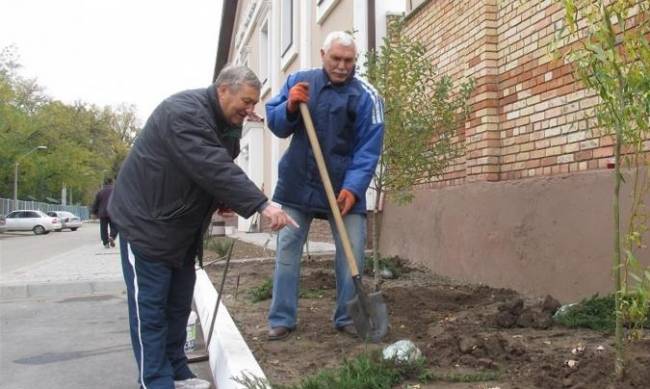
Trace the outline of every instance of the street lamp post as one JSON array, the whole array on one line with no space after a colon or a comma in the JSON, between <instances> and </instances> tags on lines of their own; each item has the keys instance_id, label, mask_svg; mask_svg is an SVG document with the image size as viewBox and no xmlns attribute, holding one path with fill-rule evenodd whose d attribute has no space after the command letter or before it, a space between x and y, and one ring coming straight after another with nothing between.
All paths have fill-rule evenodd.
<instances>
[{"instance_id":1,"label":"street lamp post","mask_svg":"<svg viewBox=\"0 0 650 389\"><path fill-rule=\"evenodd\" d=\"M13 206L14 210L18 210L18 173L19 161L23 158L35 151L39 150L43 150L47 149L47 146L41 145L34 148L28 152L22 155L17 158L15 163L14 186L14 193Z\"/></svg>"}]
</instances>

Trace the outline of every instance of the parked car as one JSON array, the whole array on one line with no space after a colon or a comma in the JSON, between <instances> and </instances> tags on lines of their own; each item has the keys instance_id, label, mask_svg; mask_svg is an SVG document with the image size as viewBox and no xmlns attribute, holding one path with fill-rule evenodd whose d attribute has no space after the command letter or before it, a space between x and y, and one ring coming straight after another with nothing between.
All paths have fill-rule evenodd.
<instances>
[{"instance_id":1,"label":"parked car","mask_svg":"<svg viewBox=\"0 0 650 389\"><path fill-rule=\"evenodd\" d=\"M71 231L75 231L82 226L82 222L80 218L72 213L67 211L51 211L46 214L52 217L57 217L61 222L63 228L54 231L61 231L64 229L70 229Z\"/></svg>"},{"instance_id":2,"label":"parked car","mask_svg":"<svg viewBox=\"0 0 650 389\"><path fill-rule=\"evenodd\" d=\"M0 220L0 232L11 231L33 231L35 235L46 234L54 230L61 229L62 225L58 217L52 217L39 210L17 210L10 213L2 220Z\"/></svg>"}]
</instances>

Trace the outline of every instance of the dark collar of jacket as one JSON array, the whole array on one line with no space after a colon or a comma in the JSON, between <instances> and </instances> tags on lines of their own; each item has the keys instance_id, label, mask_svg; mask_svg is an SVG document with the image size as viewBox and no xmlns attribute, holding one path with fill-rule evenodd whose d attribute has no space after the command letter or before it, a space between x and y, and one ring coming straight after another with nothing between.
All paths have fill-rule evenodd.
<instances>
[{"instance_id":1,"label":"dark collar of jacket","mask_svg":"<svg viewBox=\"0 0 650 389\"><path fill-rule=\"evenodd\" d=\"M213 116L216 120L217 127L220 132L218 135L225 138L232 138L238 140L241 138L242 130L242 126L237 126L230 123L226 120L218 100L216 84L213 84L208 87L207 92L209 104L209 107Z\"/></svg>"}]
</instances>

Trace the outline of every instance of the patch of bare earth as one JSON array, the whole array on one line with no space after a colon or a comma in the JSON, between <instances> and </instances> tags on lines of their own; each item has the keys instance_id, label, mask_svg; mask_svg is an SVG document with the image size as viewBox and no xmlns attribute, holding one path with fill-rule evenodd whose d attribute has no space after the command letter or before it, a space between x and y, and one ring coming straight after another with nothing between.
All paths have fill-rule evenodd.
<instances>
[{"instance_id":1,"label":"patch of bare earth","mask_svg":"<svg viewBox=\"0 0 650 389\"><path fill-rule=\"evenodd\" d=\"M253 303L248 293L273 277L274 260L250 260L256 257L272 257L273 253L253 245L237 242L224 289L224 302L256 358L272 384L292 384L322 369L338 367L343 359L353 357L367 350L377 349L401 339L410 339L420 348L427 361L427 367L438 373L469 373L495 370L499 377L496 381L476 383L453 383L437 382L419 387L424 388L485 388L489 387L512 388L650 388L650 337L647 332L644 338L627 347L628 371L625 381L613 383L613 339L611 335L589 330L575 330L553 325L544 314L549 300L525 298L514 291L460 283L445 279L420 269L412 269L393 280L386 280L382 286L382 293L389 310L391 327L389 333L381 344L365 344L334 329L331 319L334 306L335 286L332 257L324 257L303 261L297 330L285 341L268 341L266 337L269 300ZM223 263L216 263L205 268L218 291L222 276Z\"/></svg>"}]
</instances>

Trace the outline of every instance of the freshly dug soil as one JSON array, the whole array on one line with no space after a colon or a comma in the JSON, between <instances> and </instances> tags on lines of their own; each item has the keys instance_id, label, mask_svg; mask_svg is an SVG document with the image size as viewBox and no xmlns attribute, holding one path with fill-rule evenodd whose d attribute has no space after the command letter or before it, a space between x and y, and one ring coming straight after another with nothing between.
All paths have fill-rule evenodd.
<instances>
[{"instance_id":1,"label":"freshly dug soil","mask_svg":"<svg viewBox=\"0 0 650 389\"><path fill-rule=\"evenodd\" d=\"M253 303L249 293L271 279L274 266L273 253L253 245L237 241L225 287L223 300L271 384L292 384L325 368L336 368L346 358L351 358L367 350L377 349L402 339L409 339L417 345L426 359L427 367L440 374L452 373L467 374L489 371L496 372L498 379L487 382L439 382L420 384L420 388L609 388L650 388L650 333L627 346L628 374L622 383L613 380L614 341L612 335L585 329L570 329L554 325L550 316L560 305L549 296L545 298L527 298L509 290L460 283L437 276L421 269L406 269L397 279L385 280L381 289L390 315L390 331L381 344L367 344L335 330L331 318L334 307L335 285L332 256L303 261L297 331L284 341L267 341L267 315L270 299ZM216 288L221 281L223 267L217 262L206 269ZM266 260L253 260L260 256Z\"/></svg>"}]
</instances>

